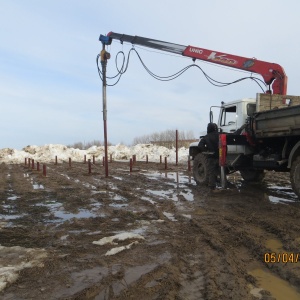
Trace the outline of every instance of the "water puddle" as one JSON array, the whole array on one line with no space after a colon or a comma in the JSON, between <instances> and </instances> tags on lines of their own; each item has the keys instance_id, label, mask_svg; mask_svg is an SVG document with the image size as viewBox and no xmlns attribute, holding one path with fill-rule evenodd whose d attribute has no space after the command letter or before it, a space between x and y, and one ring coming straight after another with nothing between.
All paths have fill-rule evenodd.
<instances>
[{"instance_id":1,"label":"water puddle","mask_svg":"<svg viewBox=\"0 0 300 300\"><path fill-rule=\"evenodd\" d=\"M55 218L56 219L61 219L59 220L52 220L55 222L62 222L73 219L74 218L80 219L81 218L88 218L100 216L100 215L85 209L79 209L77 213L72 213L65 211L62 205L62 203L55 201L51 200L53 201L49 201L44 204L39 204L39 206L44 206L48 207L50 211Z\"/></svg>"},{"instance_id":2,"label":"water puddle","mask_svg":"<svg viewBox=\"0 0 300 300\"><path fill-rule=\"evenodd\" d=\"M194 196L192 192L188 189L185 189L181 191L176 191L175 194L173 189L165 190L152 190L148 189L147 192L147 193L152 194L156 196L159 196L164 199L172 200L177 202L180 198L183 200L189 201L193 201L194 200Z\"/></svg>"},{"instance_id":3,"label":"water puddle","mask_svg":"<svg viewBox=\"0 0 300 300\"><path fill-rule=\"evenodd\" d=\"M111 286L113 291L114 296L116 296L120 294L123 290L135 282L144 275L145 275L154 270L158 265L159 264L146 264L148 265L139 266L135 266L127 269L124 273L124 277L118 281L113 282ZM120 265L114 265L112 269L113 274L117 274L118 272L122 271L123 267ZM103 297L109 292L105 290L99 294L97 299L107 299Z\"/></svg>"},{"instance_id":4,"label":"water puddle","mask_svg":"<svg viewBox=\"0 0 300 300\"><path fill-rule=\"evenodd\" d=\"M287 203L295 202L299 201L298 197L295 194L291 188L292 187L286 186L268 185L268 194L269 200L273 203L284 203L289 204Z\"/></svg>"},{"instance_id":5,"label":"water puddle","mask_svg":"<svg viewBox=\"0 0 300 300\"><path fill-rule=\"evenodd\" d=\"M266 247L272 251L273 252L278 253L283 251L283 244L277 239L268 239L266 242Z\"/></svg>"},{"instance_id":6,"label":"water puddle","mask_svg":"<svg viewBox=\"0 0 300 300\"><path fill-rule=\"evenodd\" d=\"M11 214L13 212L9 212L9 213L4 215L0 214L0 219L1 221L14 220L21 218L25 216L25 214L21 215L15 214L17 215Z\"/></svg>"},{"instance_id":7,"label":"water puddle","mask_svg":"<svg viewBox=\"0 0 300 300\"><path fill-rule=\"evenodd\" d=\"M85 218L96 217L97 215L88 210L79 209L78 213L71 213L64 211L58 211L54 212L54 213L55 218L59 218L64 220L63 221L69 220L75 218L79 219L81 218Z\"/></svg>"},{"instance_id":8,"label":"water puddle","mask_svg":"<svg viewBox=\"0 0 300 300\"><path fill-rule=\"evenodd\" d=\"M120 204L116 203L112 203L108 205L111 207L117 208L121 208L126 207L129 205L127 204Z\"/></svg>"},{"instance_id":9,"label":"water puddle","mask_svg":"<svg viewBox=\"0 0 300 300\"><path fill-rule=\"evenodd\" d=\"M183 174L180 172L165 172L153 171L155 172L144 173L140 173L142 174L148 178L151 179L156 180L160 180L161 178L165 178L173 180L177 185L180 184L188 184L186 183L192 184L196 184L194 180L191 176L187 176Z\"/></svg>"},{"instance_id":10,"label":"water puddle","mask_svg":"<svg viewBox=\"0 0 300 300\"><path fill-rule=\"evenodd\" d=\"M188 201L194 201L194 196L192 192L188 187L187 184L195 184L194 179L190 176L186 176L179 172L162 172L154 171L146 174L140 173L148 178L154 180L159 180L165 178L172 180L169 182L164 182L168 185L172 185L173 189L165 190L147 190L147 192L163 198L166 198L174 201L178 201L180 199ZM174 193L174 189L176 189L176 193Z\"/></svg>"},{"instance_id":11,"label":"water puddle","mask_svg":"<svg viewBox=\"0 0 300 300\"><path fill-rule=\"evenodd\" d=\"M255 269L250 272L250 274L256 278L260 287L270 292L274 298L275 297L278 300L287 300L285 299L294 300L299 300L300 298L300 293L298 293L297 289L291 285L287 282L276 276L270 273L271 272L264 271L261 269Z\"/></svg>"}]
</instances>

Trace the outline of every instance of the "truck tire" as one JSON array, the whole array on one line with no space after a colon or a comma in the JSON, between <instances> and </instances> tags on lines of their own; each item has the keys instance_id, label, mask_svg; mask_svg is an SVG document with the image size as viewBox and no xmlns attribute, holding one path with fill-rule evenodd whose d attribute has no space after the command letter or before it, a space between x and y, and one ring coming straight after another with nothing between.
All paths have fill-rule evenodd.
<instances>
[{"instance_id":1,"label":"truck tire","mask_svg":"<svg viewBox=\"0 0 300 300\"><path fill-rule=\"evenodd\" d=\"M208 171L207 156L201 153L198 153L195 157L193 163L193 173L194 179L198 185L206 185L208 182Z\"/></svg>"},{"instance_id":2,"label":"truck tire","mask_svg":"<svg viewBox=\"0 0 300 300\"><path fill-rule=\"evenodd\" d=\"M300 198L300 157L298 157L292 164L291 170L290 173L290 177L292 188L296 195Z\"/></svg>"},{"instance_id":3,"label":"truck tire","mask_svg":"<svg viewBox=\"0 0 300 300\"><path fill-rule=\"evenodd\" d=\"M263 180L264 176L264 170L259 170L248 168L250 169L240 170L240 173L243 179L248 182L261 182Z\"/></svg>"}]
</instances>

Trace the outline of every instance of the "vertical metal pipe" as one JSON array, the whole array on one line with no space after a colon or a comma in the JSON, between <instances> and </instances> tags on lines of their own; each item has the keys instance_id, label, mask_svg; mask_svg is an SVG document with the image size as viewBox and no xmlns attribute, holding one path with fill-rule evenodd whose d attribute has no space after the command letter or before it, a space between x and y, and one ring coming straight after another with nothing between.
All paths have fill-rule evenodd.
<instances>
[{"instance_id":1,"label":"vertical metal pipe","mask_svg":"<svg viewBox=\"0 0 300 300\"><path fill-rule=\"evenodd\" d=\"M130 172L132 172L132 169L133 161L131 157L130 162Z\"/></svg>"},{"instance_id":2,"label":"vertical metal pipe","mask_svg":"<svg viewBox=\"0 0 300 300\"><path fill-rule=\"evenodd\" d=\"M93 155L93 164L95 164L95 155Z\"/></svg>"},{"instance_id":3,"label":"vertical metal pipe","mask_svg":"<svg viewBox=\"0 0 300 300\"><path fill-rule=\"evenodd\" d=\"M34 169L34 159L32 159L32 169Z\"/></svg>"},{"instance_id":4,"label":"vertical metal pipe","mask_svg":"<svg viewBox=\"0 0 300 300\"><path fill-rule=\"evenodd\" d=\"M84 155L84 165L86 162L86 155Z\"/></svg>"},{"instance_id":5,"label":"vertical metal pipe","mask_svg":"<svg viewBox=\"0 0 300 300\"><path fill-rule=\"evenodd\" d=\"M43 176L47 177L46 176L46 166L47 165L43 164Z\"/></svg>"},{"instance_id":6,"label":"vertical metal pipe","mask_svg":"<svg viewBox=\"0 0 300 300\"><path fill-rule=\"evenodd\" d=\"M37 171L40 171L40 165L38 161L37 164Z\"/></svg>"},{"instance_id":7,"label":"vertical metal pipe","mask_svg":"<svg viewBox=\"0 0 300 300\"><path fill-rule=\"evenodd\" d=\"M69 156L69 166L71 169L71 158Z\"/></svg>"},{"instance_id":8,"label":"vertical metal pipe","mask_svg":"<svg viewBox=\"0 0 300 300\"><path fill-rule=\"evenodd\" d=\"M167 169L167 157L165 157L165 169Z\"/></svg>"},{"instance_id":9,"label":"vertical metal pipe","mask_svg":"<svg viewBox=\"0 0 300 300\"><path fill-rule=\"evenodd\" d=\"M91 159L88 159L88 173L91 174Z\"/></svg>"},{"instance_id":10,"label":"vertical metal pipe","mask_svg":"<svg viewBox=\"0 0 300 300\"><path fill-rule=\"evenodd\" d=\"M178 165L178 130L176 130L176 165Z\"/></svg>"},{"instance_id":11,"label":"vertical metal pipe","mask_svg":"<svg viewBox=\"0 0 300 300\"><path fill-rule=\"evenodd\" d=\"M162 162L162 155L160 155L160 165Z\"/></svg>"},{"instance_id":12,"label":"vertical metal pipe","mask_svg":"<svg viewBox=\"0 0 300 300\"><path fill-rule=\"evenodd\" d=\"M146 163L148 163L148 155L146 155Z\"/></svg>"},{"instance_id":13,"label":"vertical metal pipe","mask_svg":"<svg viewBox=\"0 0 300 300\"><path fill-rule=\"evenodd\" d=\"M31 165L31 160L32 159L28 158L28 165L29 169Z\"/></svg>"},{"instance_id":14,"label":"vertical metal pipe","mask_svg":"<svg viewBox=\"0 0 300 300\"><path fill-rule=\"evenodd\" d=\"M55 165L57 165L57 156L55 156Z\"/></svg>"},{"instance_id":15,"label":"vertical metal pipe","mask_svg":"<svg viewBox=\"0 0 300 300\"><path fill-rule=\"evenodd\" d=\"M102 82L103 82L102 88L103 106L103 113L104 133L104 140L105 158L105 176L108 177L108 154L107 135L107 112L106 93L106 72L107 60L106 58L102 59L101 57L102 72L103 78ZM105 51L105 44L103 43L102 51Z\"/></svg>"}]
</instances>

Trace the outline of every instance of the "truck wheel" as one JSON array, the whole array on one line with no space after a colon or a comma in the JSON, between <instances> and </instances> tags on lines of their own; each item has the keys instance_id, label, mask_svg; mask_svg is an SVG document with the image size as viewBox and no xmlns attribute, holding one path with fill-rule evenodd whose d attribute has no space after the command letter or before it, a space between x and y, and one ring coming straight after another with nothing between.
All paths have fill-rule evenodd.
<instances>
[{"instance_id":1,"label":"truck wheel","mask_svg":"<svg viewBox=\"0 0 300 300\"><path fill-rule=\"evenodd\" d=\"M208 183L208 175L207 160L207 156L202 154L203 153L198 153L195 157L193 163L193 171L194 179L198 185L204 185Z\"/></svg>"},{"instance_id":2,"label":"truck wheel","mask_svg":"<svg viewBox=\"0 0 300 300\"><path fill-rule=\"evenodd\" d=\"M263 180L264 176L264 170L248 169L244 170L240 170L240 173L243 179L248 182L259 182Z\"/></svg>"},{"instance_id":3,"label":"truck wheel","mask_svg":"<svg viewBox=\"0 0 300 300\"><path fill-rule=\"evenodd\" d=\"M292 164L292 165L290 173L290 177L291 183L293 190L298 197L300 198L300 157L298 157Z\"/></svg>"}]
</instances>

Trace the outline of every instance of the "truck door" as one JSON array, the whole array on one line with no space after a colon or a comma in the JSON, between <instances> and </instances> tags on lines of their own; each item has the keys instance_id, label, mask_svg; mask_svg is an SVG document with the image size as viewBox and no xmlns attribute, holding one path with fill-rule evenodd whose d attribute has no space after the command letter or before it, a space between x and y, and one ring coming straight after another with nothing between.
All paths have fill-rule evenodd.
<instances>
[{"instance_id":1,"label":"truck door","mask_svg":"<svg viewBox=\"0 0 300 300\"><path fill-rule=\"evenodd\" d=\"M237 105L231 105L233 106L224 107L222 108L219 123L220 121L220 127L223 133L232 133L236 131L237 129ZM228 153L237 153L237 146L231 145L229 146L228 147Z\"/></svg>"}]
</instances>

